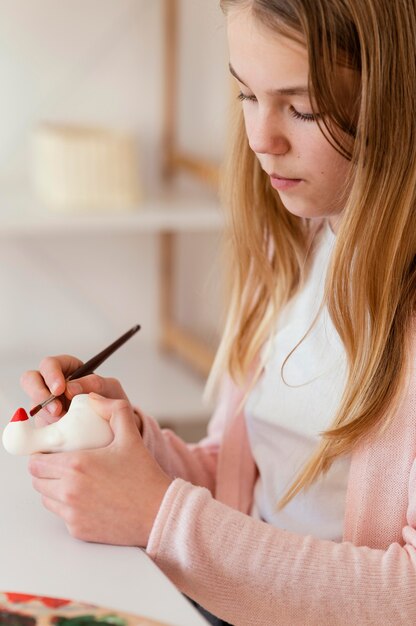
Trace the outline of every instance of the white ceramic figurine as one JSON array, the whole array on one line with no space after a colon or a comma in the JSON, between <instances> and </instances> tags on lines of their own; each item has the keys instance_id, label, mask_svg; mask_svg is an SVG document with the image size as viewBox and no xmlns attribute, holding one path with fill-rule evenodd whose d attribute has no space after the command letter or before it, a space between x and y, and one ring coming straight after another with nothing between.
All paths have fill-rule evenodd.
<instances>
[{"instance_id":1,"label":"white ceramic figurine","mask_svg":"<svg viewBox=\"0 0 416 626\"><path fill-rule=\"evenodd\" d=\"M53 452L102 447L107 445L113 440L113 433L108 422L93 410L86 394L81 394L74 397L66 414L55 423L42 427L35 427L24 409L20 408L16 411L12 419L4 430L2 440L4 448L11 454L24 455L40 452Z\"/></svg>"}]
</instances>

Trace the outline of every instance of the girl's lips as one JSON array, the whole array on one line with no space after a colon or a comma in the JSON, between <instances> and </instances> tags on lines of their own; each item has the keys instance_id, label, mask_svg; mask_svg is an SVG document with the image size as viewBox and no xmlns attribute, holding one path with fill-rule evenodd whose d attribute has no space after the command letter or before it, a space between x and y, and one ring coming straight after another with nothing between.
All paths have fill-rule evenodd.
<instances>
[{"instance_id":1,"label":"girl's lips","mask_svg":"<svg viewBox=\"0 0 416 626\"><path fill-rule=\"evenodd\" d=\"M300 183L303 179L290 179L282 178L271 175L270 178L271 184L273 188L279 191L283 191L288 190L294 187Z\"/></svg>"}]
</instances>

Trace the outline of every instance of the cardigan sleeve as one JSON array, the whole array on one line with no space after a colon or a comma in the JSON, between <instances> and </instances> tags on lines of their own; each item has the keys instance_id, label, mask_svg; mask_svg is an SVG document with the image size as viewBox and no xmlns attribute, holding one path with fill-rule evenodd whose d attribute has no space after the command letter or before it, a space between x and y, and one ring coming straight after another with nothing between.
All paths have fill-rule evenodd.
<instances>
[{"instance_id":1,"label":"cardigan sleeve","mask_svg":"<svg viewBox=\"0 0 416 626\"><path fill-rule=\"evenodd\" d=\"M144 443L165 472L172 478L180 477L195 485L207 487L214 494L215 488L216 475L218 456L225 428L229 420L234 414L239 404L243 393L228 376L223 378L220 389L219 398L213 415L208 426L208 435L197 444L187 444L169 429L161 429L155 420L148 416L142 414L142 435Z\"/></svg>"},{"instance_id":2,"label":"cardigan sleeve","mask_svg":"<svg viewBox=\"0 0 416 626\"><path fill-rule=\"evenodd\" d=\"M208 491L178 479L170 485L156 518L147 547L148 554L181 591L219 617L237 626L305 626L320 626L324 623L340 626L355 624L362 626L395 626L416 624L416 532L413 526L406 526L403 532L404 546L394 543L385 550L358 547L349 542L336 543L284 531L239 512L215 500Z\"/></svg>"}]
</instances>

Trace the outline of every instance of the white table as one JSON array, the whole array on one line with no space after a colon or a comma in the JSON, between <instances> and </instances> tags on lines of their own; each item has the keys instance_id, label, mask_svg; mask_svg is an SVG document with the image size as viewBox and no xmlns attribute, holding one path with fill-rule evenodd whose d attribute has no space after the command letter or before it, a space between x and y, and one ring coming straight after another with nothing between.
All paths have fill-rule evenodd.
<instances>
[{"instance_id":1,"label":"white table","mask_svg":"<svg viewBox=\"0 0 416 626\"><path fill-rule=\"evenodd\" d=\"M73 599L145 616L175 626L206 626L207 623L178 591L142 550L135 548L109 546L82 542L71 537L60 519L43 508L39 495L32 489L30 476L27 470L27 458L8 455L0 444L0 590ZM0 430L7 423L9 416L2 414L0 418Z\"/></svg>"}]
</instances>

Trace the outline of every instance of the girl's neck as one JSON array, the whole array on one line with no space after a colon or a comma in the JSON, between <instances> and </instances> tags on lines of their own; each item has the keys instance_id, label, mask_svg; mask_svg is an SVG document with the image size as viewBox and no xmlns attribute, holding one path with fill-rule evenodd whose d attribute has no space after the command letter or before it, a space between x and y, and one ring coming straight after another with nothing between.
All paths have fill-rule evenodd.
<instances>
[{"instance_id":1,"label":"girl's neck","mask_svg":"<svg viewBox=\"0 0 416 626\"><path fill-rule=\"evenodd\" d=\"M328 224L330 228L335 235L337 234L340 220L340 215L335 215L327 218Z\"/></svg>"}]
</instances>

